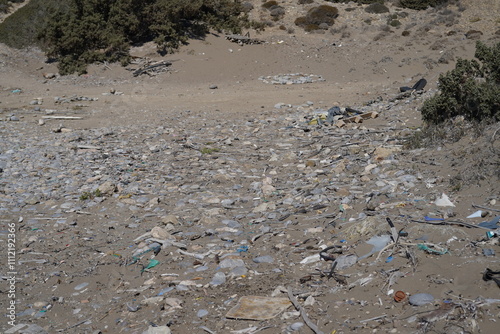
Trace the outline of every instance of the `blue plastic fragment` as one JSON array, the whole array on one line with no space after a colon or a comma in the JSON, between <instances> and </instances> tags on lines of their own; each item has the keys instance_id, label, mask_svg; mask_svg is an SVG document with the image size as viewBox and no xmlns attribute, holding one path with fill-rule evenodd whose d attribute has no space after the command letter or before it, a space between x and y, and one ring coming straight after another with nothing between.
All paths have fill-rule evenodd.
<instances>
[{"instance_id":1,"label":"blue plastic fragment","mask_svg":"<svg viewBox=\"0 0 500 334\"><path fill-rule=\"evenodd\" d=\"M427 221L443 221L446 219L440 218L435 218L426 216L423 218Z\"/></svg>"},{"instance_id":2,"label":"blue plastic fragment","mask_svg":"<svg viewBox=\"0 0 500 334\"><path fill-rule=\"evenodd\" d=\"M500 216L496 216L496 217L489 221L483 222L478 224L478 226L479 226L492 229L496 229L500 227L498 224L500 221Z\"/></svg>"},{"instance_id":3,"label":"blue plastic fragment","mask_svg":"<svg viewBox=\"0 0 500 334\"><path fill-rule=\"evenodd\" d=\"M239 246L237 249L237 252L247 252L249 248L248 246L244 245L243 246Z\"/></svg>"},{"instance_id":4,"label":"blue plastic fragment","mask_svg":"<svg viewBox=\"0 0 500 334\"><path fill-rule=\"evenodd\" d=\"M393 259L392 255L391 257L390 255L386 260L385 262L388 263L392 261Z\"/></svg>"},{"instance_id":5,"label":"blue plastic fragment","mask_svg":"<svg viewBox=\"0 0 500 334\"><path fill-rule=\"evenodd\" d=\"M483 255L488 257L489 256L495 256L495 250L490 248L483 248L482 251L483 251Z\"/></svg>"}]
</instances>

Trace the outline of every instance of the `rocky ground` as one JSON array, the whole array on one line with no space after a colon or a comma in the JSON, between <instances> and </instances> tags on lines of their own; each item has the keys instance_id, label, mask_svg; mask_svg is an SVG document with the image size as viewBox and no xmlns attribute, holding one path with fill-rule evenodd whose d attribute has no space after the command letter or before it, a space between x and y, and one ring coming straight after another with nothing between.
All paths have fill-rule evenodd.
<instances>
[{"instance_id":1,"label":"rocky ground","mask_svg":"<svg viewBox=\"0 0 500 334\"><path fill-rule=\"evenodd\" d=\"M185 46L177 53L160 59L149 44L132 50L139 62L124 69L114 64L93 64L87 76L58 76L55 64L47 64L39 50L14 50L3 46L0 55L0 209L2 256L2 312L7 315L10 300L15 300L16 327L10 326L6 317L0 324L5 333L322 333L444 333L494 333L500 316L497 284L482 279L486 268L500 271L498 237L488 239L482 222L493 222L500 213L498 182L499 124L481 128L469 127L458 119L453 126L442 131L466 134L458 141L418 147L421 103L437 92L436 82L439 74L453 67L457 57L472 58L476 37L489 44L499 40L499 23L494 15L495 1L463 1L446 9L432 9L400 15L403 26L387 30L387 14L367 14L362 5L338 4L340 15L332 31L305 33L293 25L293 20L315 4L299 5L294 1L282 1L286 15L260 34L250 33L265 43L256 45L237 45L216 34ZM167 72L132 76L147 61L170 60ZM351 108L364 114L362 119L348 116L328 118L329 108ZM423 91L400 94L400 86L411 86L423 77L429 82ZM15 263L8 263L9 228L15 225ZM268 12L256 0L250 15L261 20L269 19ZM8 297L10 271L16 271L15 298ZM480 209L479 218L465 218ZM394 239L388 219L396 226ZM390 6L391 14L402 10Z\"/></svg>"}]
</instances>

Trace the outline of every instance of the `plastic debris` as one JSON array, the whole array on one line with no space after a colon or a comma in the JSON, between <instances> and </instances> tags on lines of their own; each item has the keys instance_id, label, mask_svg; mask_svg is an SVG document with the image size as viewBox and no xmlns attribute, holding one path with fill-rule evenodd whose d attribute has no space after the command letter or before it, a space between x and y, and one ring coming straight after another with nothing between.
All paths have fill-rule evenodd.
<instances>
[{"instance_id":1,"label":"plastic debris","mask_svg":"<svg viewBox=\"0 0 500 334\"><path fill-rule=\"evenodd\" d=\"M267 320L275 317L292 305L292 304L288 298L253 296L242 296L237 303L226 315L227 318L251 320Z\"/></svg>"},{"instance_id":2,"label":"plastic debris","mask_svg":"<svg viewBox=\"0 0 500 334\"><path fill-rule=\"evenodd\" d=\"M319 260L321 259L319 254L315 254L307 257L300 261L300 264L308 264L313 263L321 261Z\"/></svg>"},{"instance_id":3,"label":"plastic debris","mask_svg":"<svg viewBox=\"0 0 500 334\"><path fill-rule=\"evenodd\" d=\"M143 334L170 334L172 333L169 327L167 326L158 326L156 327L150 326L147 331L143 332Z\"/></svg>"},{"instance_id":4,"label":"plastic debris","mask_svg":"<svg viewBox=\"0 0 500 334\"><path fill-rule=\"evenodd\" d=\"M406 300L406 294L402 291L397 291L394 295L394 299L396 302L400 302L404 300L405 298Z\"/></svg>"},{"instance_id":5,"label":"plastic debris","mask_svg":"<svg viewBox=\"0 0 500 334\"><path fill-rule=\"evenodd\" d=\"M447 195L443 193L441 197L437 199L436 198L435 205L443 207L454 207L456 206L452 203Z\"/></svg>"},{"instance_id":6,"label":"plastic debris","mask_svg":"<svg viewBox=\"0 0 500 334\"><path fill-rule=\"evenodd\" d=\"M481 218L483 216L483 212L480 210L477 211L466 217L467 218Z\"/></svg>"},{"instance_id":7,"label":"plastic debris","mask_svg":"<svg viewBox=\"0 0 500 334\"><path fill-rule=\"evenodd\" d=\"M440 218L435 218L426 216L423 218L427 221L443 221L446 219Z\"/></svg>"},{"instance_id":8,"label":"plastic debris","mask_svg":"<svg viewBox=\"0 0 500 334\"><path fill-rule=\"evenodd\" d=\"M498 224L500 221L500 216L497 216L495 217L489 221L480 223L479 222L478 226L487 228L494 229L500 228L500 227Z\"/></svg>"},{"instance_id":9,"label":"plastic debris","mask_svg":"<svg viewBox=\"0 0 500 334\"><path fill-rule=\"evenodd\" d=\"M383 235L381 236L375 236L368 240L366 243L374 246L370 252L358 258L360 259L357 260L361 260L366 258L380 251L385 247L388 245L391 240L391 236L387 235Z\"/></svg>"},{"instance_id":10,"label":"plastic debris","mask_svg":"<svg viewBox=\"0 0 500 334\"><path fill-rule=\"evenodd\" d=\"M432 254L443 255L449 252L445 249L437 246L436 245L432 245L430 248L428 245L424 244L419 244L416 246L420 249Z\"/></svg>"},{"instance_id":11,"label":"plastic debris","mask_svg":"<svg viewBox=\"0 0 500 334\"><path fill-rule=\"evenodd\" d=\"M154 259L150 259L148 264L144 269L143 268L141 272L143 272L148 269L150 269L156 266L161 263L159 261Z\"/></svg>"},{"instance_id":12,"label":"plastic debris","mask_svg":"<svg viewBox=\"0 0 500 334\"><path fill-rule=\"evenodd\" d=\"M483 251L483 255L488 257L493 256L495 256L495 250L490 248L483 248L482 251Z\"/></svg>"},{"instance_id":13,"label":"plastic debris","mask_svg":"<svg viewBox=\"0 0 500 334\"><path fill-rule=\"evenodd\" d=\"M434 302L434 298L431 294L425 293L420 293L412 295L409 298L409 303L414 306L420 306Z\"/></svg>"}]
</instances>

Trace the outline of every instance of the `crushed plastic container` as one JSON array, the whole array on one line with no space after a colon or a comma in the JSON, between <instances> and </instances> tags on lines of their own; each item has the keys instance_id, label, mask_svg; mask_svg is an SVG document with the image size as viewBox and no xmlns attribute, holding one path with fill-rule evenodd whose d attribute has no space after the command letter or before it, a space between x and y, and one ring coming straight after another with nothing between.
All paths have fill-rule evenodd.
<instances>
[{"instance_id":1,"label":"crushed plastic container","mask_svg":"<svg viewBox=\"0 0 500 334\"><path fill-rule=\"evenodd\" d=\"M409 303L414 306L421 306L430 303L434 302L434 298L431 294L425 293L417 293L419 294L415 294L409 297Z\"/></svg>"}]
</instances>

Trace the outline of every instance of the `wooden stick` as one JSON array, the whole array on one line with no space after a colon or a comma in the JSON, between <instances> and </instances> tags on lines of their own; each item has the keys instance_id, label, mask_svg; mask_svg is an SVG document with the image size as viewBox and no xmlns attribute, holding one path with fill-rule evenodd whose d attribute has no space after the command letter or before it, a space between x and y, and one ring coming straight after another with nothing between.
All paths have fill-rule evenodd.
<instances>
[{"instance_id":1,"label":"wooden stick","mask_svg":"<svg viewBox=\"0 0 500 334\"><path fill-rule=\"evenodd\" d=\"M324 334L323 332L319 330L317 326L308 318L307 314L300 304L299 304L297 300L293 295L293 291L292 293L291 287L288 287L287 292L290 300L294 306L300 313L303 319L306 324L314 333L319 334Z\"/></svg>"},{"instance_id":2,"label":"wooden stick","mask_svg":"<svg viewBox=\"0 0 500 334\"><path fill-rule=\"evenodd\" d=\"M500 210L496 209L488 208L486 207L473 204L472 205L473 207L487 210L498 212L500 212Z\"/></svg>"},{"instance_id":3,"label":"wooden stick","mask_svg":"<svg viewBox=\"0 0 500 334\"><path fill-rule=\"evenodd\" d=\"M65 332L70 329L77 327L82 324L92 319L90 317L89 319L83 320L75 324L64 329L56 330L59 332Z\"/></svg>"},{"instance_id":4,"label":"wooden stick","mask_svg":"<svg viewBox=\"0 0 500 334\"><path fill-rule=\"evenodd\" d=\"M64 120L79 120L83 119L82 117L72 116L42 116L43 119L47 119Z\"/></svg>"},{"instance_id":5,"label":"wooden stick","mask_svg":"<svg viewBox=\"0 0 500 334\"><path fill-rule=\"evenodd\" d=\"M380 316L379 316L364 320L363 320L359 322L363 322L362 323L371 321L381 319L387 317L387 316L388 315L384 314Z\"/></svg>"}]
</instances>

